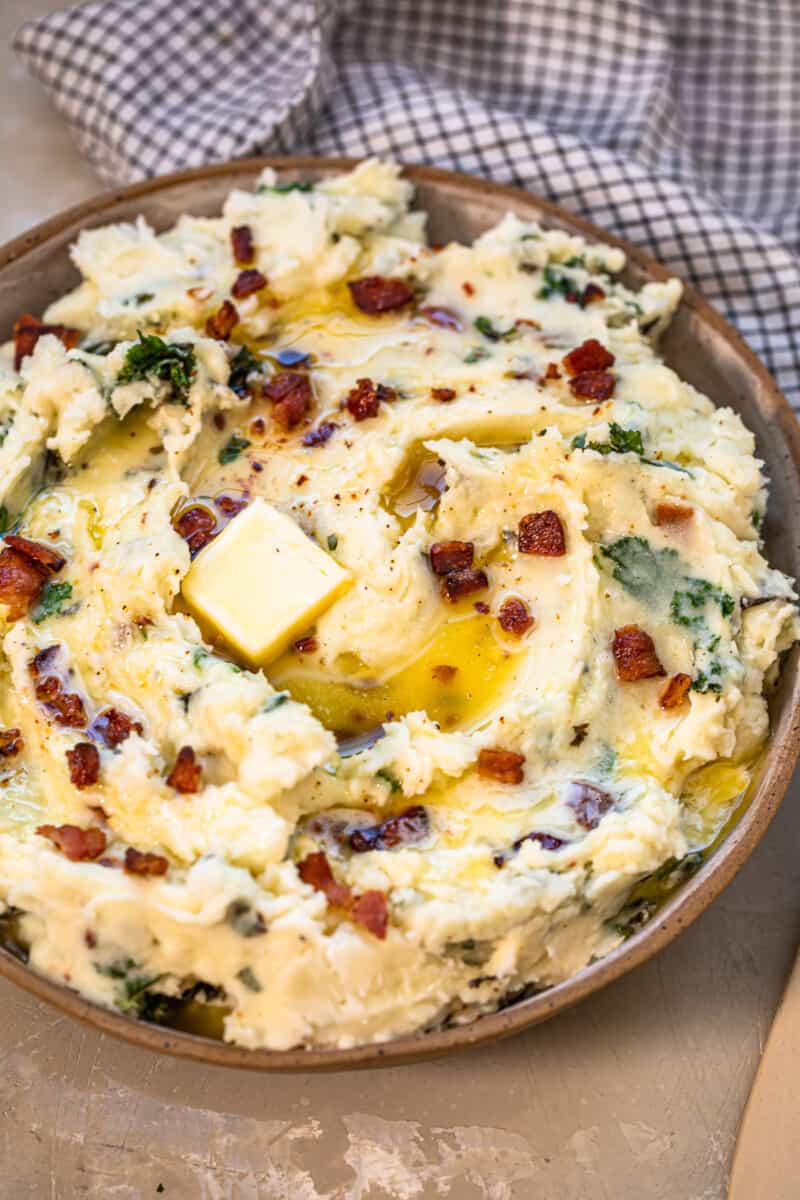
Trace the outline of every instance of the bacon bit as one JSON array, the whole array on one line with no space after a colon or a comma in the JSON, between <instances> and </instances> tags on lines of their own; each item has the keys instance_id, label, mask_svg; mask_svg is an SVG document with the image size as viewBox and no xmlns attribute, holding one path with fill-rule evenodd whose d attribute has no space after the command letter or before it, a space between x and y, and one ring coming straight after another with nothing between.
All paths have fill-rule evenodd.
<instances>
[{"instance_id":1,"label":"bacon bit","mask_svg":"<svg viewBox=\"0 0 800 1200\"><path fill-rule=\"evenodd\" d=\"M469 282L462 282L462 289L466 295L471 297L475 295L475 289L473 285Z\"/></svg>"},{"instance_id":2,"label":"bacon bit","mask_svg":"<svg viewBox=\"0 0 800 1200\"><path fill-rule=\"evenodd\" d=\"M520 553L555 557L562 556L566 553L565 535L562 523L557 513L552 510L545 510L523 516L520 521L518 531L518 549Z\"/></svg>"},{"instance_id":3,"label":"bacon bit","mask_svg":"<svg viewBox=\"0 0 800 1200\"><path fill-rule=\"evenodd\" d=\"M239 314L232 302L226 299L217 311L207 319L205 332L209 337L223 341L227 340L239 320Z\"/></svg>"},{"instance_id":4,"label":"bacon bit","mask_svg":"<svg viewBox=\"0 0 800 1200\"><path fill-rule=\"evenodd\" d=\"M29 671L34 678L38 678L41 674L49 668L58 654L60 649L59 644L53 644L39 651L29 663Z\"/></svg>"},{"instance_id":5,"label":"bacon bit","mask_svg":"<svg viewBox=\"0 0 800 1200\"><path fill-rule=\"evenodd\" d=\"M80 790L94 785L98 782L100 767L100 758L96 746L88 742L81 742L74 747L66 751L66 755L71 782Z\"/></svg>"},{"instance_id":6,"label":"bacon bit","mask_svg":"<svg viewBox=\"0 0 800 1200\"><path fill-rule=\"evenodd\" d=\"M19 619L39 597L47 577L35 562L11 548L7 548L0 552L0 601L8 607L8 620L13 621Z\"/></svg>"},{"instance_id":7,"label":"bacon bit","mask_svg":"<svg viewBox=\"0 0 800 1200\"><path fill-rule=\"evenodd\" d=\"M264 387L264 395L273 402L273 415L280 425L287 430L293 428L302 420L312 403L311 383L308 375L297 372L282 372L270 380Z\"/></svg>"},{"instance_id":8,"label":"bacon bit","mask_svg":"<svg viewBox=\"0 0 800 1200\"><path fill-rule=\"evenodd\" d=\"M499 624L504 631L519 637L526 633L534 624L534 619L524 601L516 597L510 597L501 604L498 614Z\"/></svg>"},{"instance_id":9,"label":"bacon bit","mask_svg":"<svg viewBox=\"0 0 800 1200\"><path fill-rule=\"evenodd\" d=\"M676 708L683 704L691 685L691 677L683 673L679 673L671 677L659 697L659 706L666 710Z\"/></svg>"},{"instance_id":10,"label":"bacon bit","mask_svg":"<svg viewBox=\"0 0 800 1200\"><path fill-rule=\"evenodd\" d=\"M403 280L379 276L372 276L349 282L348 287L356 307L362 312L373 315L382 313L403 307L414 299L414 290Z\"/></svg>"},{"instance_id":11,"label":"bacon bit","mask_svg":"<svg viewBox=\"0 0 800 1200\"><path fill-rule=\"evenodd\" d=\"M20 753L24 746L24 741L21 732L18 728L12 728L0 731L0 757L7 758L13 757Z\"/></svg>"},{"instance_id":12,"label":"bacon bit","mask_svg":"<svg viewBox=\"0 0 800 1200\"><path fill-rule=\"evenodd\" d=\"M535 841L539 843L543 849L550 851L554 851L564 846L567 842L566 840L554 835L538 831L535 831L522 836L513 843L512 849L517 852L523 844L528 841Z\"/></svg>"},{"instance_id":13,"label":"bacon bit","mask_svg":"<svg viewBox=\"0 0 800 1200\"><path fill-rule=\"evenodd\" d=\"M432 668L432 677L439 682L446 684L452 682L458 672L458 668L454 666L446 664L438 664Z\"/></svg>"},{"instance_id":14,"label":"bacon bit","mask_svg":"<svg viewBox=\"0 0 800 1200\"><path fill-rule=\"evenodd\" d=\"M251 227L247 225L232 227L230 234L233 256L236 262L241 265L246 265L252 262L254 257L254 243Z\"/></svg>"},{"instance_id":15,"label":"bacon bit","mask_svg":"<svg viewBox=\"0 0 800 1200\"><path fill-rule=\"evenodd\" d=\"M173 524L179 535L187 542L192 558L219 533L217 518L211 510L201 505L193 505L180 513Z\"/></svg>"},{"instance_id":16,"label":"bacon bit","mask_svg":"<svg viewBox=\"0 0 800 1200\"><path fill-rule=\"evenodd\" d=\"M141 735L144 731L141 723L133 721L128 715L115 708L111 707L104 710L97 716L90 726L89 733L101 739L108 748L115 749L133 733Z\"/></svg>"},{"instance_id":17,"label":"bacon bit","mask_svg":"<svg viewBox=\"0 0 800 1200\"><path fill-rule=\"evenodd\" d=\"M599 372L589 371L577 375L569 381L570 389L576 398L594 402L608 400L613 394L615 387L615 376L607 372Z\"/></svg>"},{"instance_id":18,"label":"bacon bit","mask_svg":"<svg viewBox=\"0 0 800 1200\"><path fill-rule=\"evenodd\" d=\"M232 285L231 292L235 299L239 300L244 299L264 289L267 285L267 279L259 270L251 268L241 271Z\"/></svg>"},{"instance_id":19,"label":"bacon bit","mask_svg":"<svg viewBox=\"0 0 800 1200\"><path fill-rule=\"evenodd\" d=\"M309 635L294 642L294 649L300 653L314 653L318 648L318 643L316 637Z\"/></svg>"},{"instance_id":20,"label":"bacon bit","mask_svg":"<svg viewBox=\"0 0 800 1200\"><path fill-rule=\"evenodd\" d=\"M585 287L581 296L580 303L580 307L585 308L594 302L598 302L606 298L606 292L597 284L590 282Z\"/></svg>"},{"instance_id":21,"label":"bacon bit","mask_svg":"<svg viewBox=\"0 0 800 1200\"><path fill-rule=\"evenodd\" d=\"M14 369L18 372L24 358L32 354L39 339L42 335L50 334L58 338L67 349L73 349L78 343L82 334L79 330L59 324L47 324L30 314L22 314L14 325L12 334L15 348Z\"/></svg>"},{"instance_id":22,"label":"bacon bit","mask_svg":"<svg viewBox=\"0 0 800 1200\"><path fill-rule=\"evenodd\" d=\"M442 595L450 602L455 602L463 596L488 587L488 579L486 573L481 569L465 568L451 571L441 578L441 587Z\"/></svg>"},{"instance_id":23,"label":"bacon bit","mask_svg":"<svg viewBox=\"0 0 800 1200\"><path fill-rule=\"evenodd\" d=\"M664 669L657 655L652 638L634 623L615 630L612 646L612 650L618 678L622 681L631 682L665 675Z\"/></svg>"},{"instance_id":24,"label":"bacon bit","mask_svg":"<svg viewBox=\"0 0 800 1200\"><path fill-rule=\"evenodd\" d=\"M43 663L49 663L58 647L49 647L33 659L30 665L31 672L36 679L35 694L38 700L53 714L56 722L66 727L81 728L86 725L86 715L82 699L77 694L64 692L62 683L56 676L50 675L43 677L39 676L39 659Z\"/></svg>"},{"instance_id":25,"label":"bacon bit","mask_svg":"<svg viewBox=\"0 0 800 1200\"><path fill-rule=\"evenodd\" d=\"M396 393L394 389L381 384L375 385L371 379L363 378L357 380L355 387L349 392L345 402L348 410L357 422L377 416L381 402L389 402L396 399Z\"/></svg>"},{"instance_id":26,"label":"bacon bit","mask_svg":"<svg viewBox=\"0 0 800 1200\"><path fill-rule=\"evenodd\" d=\"M309 855L296 865L301 880L315 889L322 892L331 906L349 909L353 902L353 895L350 886L336 882L326 855L322 850Z\"/></svg>"},{"instance_id":27,"label":"bacon bit","mask_svg":"<svg viewBox=\"0 0 800 1200\"><path fill-rule=\"evenodd\" d=\"M179 750L176 760L166 781L168 785L172 787L181 794L190 794L198 792L200 787L202 768L196 760L194 749L189 746L184 746Z\"/></svg>"},{"instance_id":28,"label":"bacon bit","mask_svg":"<svg viewBox=\"0 0 800 1200\"><path fill-rule=\"evenodd\" d=\"M49 839L69 860L74 862L95 860L104 852L107 842L103 831L95 827L84 829L74 825L66 824L59 826L47 824L38 827L35 833Z\"/></svg>"},{"instance_id":29,"label":"bacon bit","mask_svg":"<svg viewBox=\"0 0 800 1200\"><path fill-rule=\"evenodd\" d=\"M659 526L684 523L691 519L694 513L694 507L675 501L662 501L657 503L655 513L655 524Z\"/></svg>"},{"instance_id":30,"label":"bacon bit","mask_svg":"<svg viewBox=\"0 0 800 1200\"><path fill-rule=\"evenodd\" d=\"M385 893L373 889L365 892L354 901L350 910L350 916L355 923L361 925L380 940L385 940L388 926L388 903Z\"/></svg>"},{"instance_id":31,"label":"bacon bit","mask_svg":"<svg viewBox=\"0 0 800 1200\"><path fill-rule=\"evenodd\" d=\"M480 602L475 602L473 606L476 611L484 615L489 613L490 609L488 604L482 601L478 601Z\"/></svg>"},{"instance_id":32,"label":"bacon bit","mask_svg":"<svg viewBox=\"0 0 800 1200\"><path fill-rule=\"evenodd\" d=\"M254 418L250 426L251 432L256 435L263 435L266 429L266 423L263 417L259 416Z\"/></svg>"},{"instance_id":33,"label":"bacon bit","mask_svg":"<svg viewBox=\"0 0 800 1200\"><path fill-rule=\"evenodd\" d=\"M226 428L226 419L225 414L218 412L214 414L213 423L216 429L221 432Z\"/></svg>"},{"instance_id":34,"label":"bacon bit","mask_svg":"<svg viewBox=\"0 0 800 1200\"><path fill-rule=\"evenodd\" d=\"M433 399L441 403L447 403L455 399L456 393L455 389L444 387L435 387L431 389L431 395Z\"/></svg>"},{"instance_id":35,"label":"bacon bit","mask_svg":"<svg viewBox=\"0 0 800 1200\"><path fill-rule=\"evenodd\" d=\"M518 784L522 782L524 775L523 768L525 761L525 756L518 753L496 748L484 748L479 752L478 761L478 772L481 777L488 778L501 782L511 784Z\"/></svg>"},{"instance_id":36,"label":"bacon bit","mask_svg":"<svg viewBox=\"0 0 800 1200\"><path fill-rule=\"evenodd\" d=\"M577 823L587 830L592 830L596 828L602 817L613 805L613 799L608 793L593 785L580 781L570 783L570 788L566 800L567 806L573 811Z\"/></svg>"},{"instance_id":37,"label":"bacon bit","mask_svg":"<svg viewBox=\"0 0 800 1200\"><path fill-rule=\"evenodd\" d=\"M61 570L65 564L66 560L63 556L46 546L18 535L8 534L4 540L6 545L28 558L47 573L54 574Z\"/></svg>"},{"instance_id":38,"label":"bacon bit","mask_svg":"<svg viewBox=\"0 0 800 1200\"><path fill-rule=\"evenodd\" d=\"M164 856L148 852L141 852L129 846L125 852L124 869L126 873L143 876L162 876L166 874L169 865L167 860Z\"/></svg>"},{"instance_id":39,"label":"bacon bit","mask_svg":"<svg viewBox=\"0 0 800 1200\"><path fill-rule=\"evenodd\" d=\"M566 355L562 361L569 374L574 376L586 372L601 372L612 366L615 361L614 355L609 351L596 339L592 338L585 341Z\"/></svg>"},{"instance_id":40,"label":"bacon bit","mask_svg":"<svg viewBox=\"0 0 800 1200\"><path fill-rule=\"evenodd\" d=\"M431 828L426 808L421 805L412 805L398 814L372 826L359 827L350 831L348 841L350 848L356 853L363 853L374 850L381 851L392 849L405 844L415 844L427 837Z\"/></svg>"},{"instance_id":41,"label":"bacon bit","mask_svg":"<svg viewBox=\"0 0 800 1200\"><path fill-rule=\"evenodd\" d=\"M324 445L338 428L337 424L328 420L324 420L317 427L313 428L303 435L302 440L303 446L313 447Z\"/></svg>"},{"instance_id":42,"label":"bacon bit","mask_svg":"<svg viewBox=\"0 0 800 1200\"><path fill-rule=\"evenodd\" d=\"M84 944L90 949L94 949L97 945L97 940L96 936L92 930L88 929L84 932Z\"/></svg>"},{"instance_id":43,"label":"bacon bit","mask_svg":"<svg viewBox=\"0 0 800 1200\"><path fill-rule=\"evenodd\" d=\"M542 377L543 381L557 380L561 378L561 374L557 363L549 362Z\"/></svg>"},{"instance_id":44,"label":"bacon bit","mask_svg":"<svg viewBox=\"0 0 800 1200\"><path fill-rule=\"evenodd\" d=\"M473 542L455 541L446 541L432 544L429 551L431 569L438 575L445 575L454 570L472 567L474 555L474 546Z\"/></svg>"},{"instance_id":45,"label":"bacon bit","mask_svg":"<svg viewBox=\"0 0 800 1200\"><path fill-rule=\"evenodd\" d=\"M250 502L250 497L248 493L236 495L225 493L221 493L216 496L214 500L215 505L225 517L231 519L246 508Z\"/></svg>"},{"instance_id":46,"label":"bacon bit","mask_svg":"<svg viewBox=\"0 0 800 1200\"><path fill-rule=\"evenodd\" d=\"M426 306L419 309L419 315L423 317L432 324L444 328L456 331L463 331L463 324L457 313L450 309L442 306Z\"/></svg>"}]
</instances>

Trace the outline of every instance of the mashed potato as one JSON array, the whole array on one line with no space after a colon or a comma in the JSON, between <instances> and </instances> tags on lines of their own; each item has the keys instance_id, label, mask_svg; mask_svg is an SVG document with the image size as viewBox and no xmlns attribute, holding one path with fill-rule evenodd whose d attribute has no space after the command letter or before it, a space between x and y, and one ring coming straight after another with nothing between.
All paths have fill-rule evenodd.
<instances>
[{"instance_id":1,"label":"mashed potato","mask_svg":"<svg viewBox=\"0 0 800 1200\"><path fill-rule=\"evenodd\" d=\"M154 1020L195 1019L245 1047L348 1046L471 1018L579 972L647 920L659 893L687 875L739 805L768 730L764 679L798 634L794 588L759 552L766 486L752 436L730 408L716 408L656 357L655 342L680 300L680 283L650 284L634 294L617 281L622 252L509 216L470 246L427 247L422 215L410 213L411 189L393 165L370 160L349 174L312 185L281 185L266 171L253 192L232 192L220 218L184 218L159 235L143 221L82 232L72 252L83 281L39 319L21 318L0 373L0 498L7 537L0 559L0 887L6 918L34 967L101 1003ZM278 509L350 574L351 584L286 651L255 669L200 623L180 591L191 564L256 497Z\"/></svg>"}]
</instances>

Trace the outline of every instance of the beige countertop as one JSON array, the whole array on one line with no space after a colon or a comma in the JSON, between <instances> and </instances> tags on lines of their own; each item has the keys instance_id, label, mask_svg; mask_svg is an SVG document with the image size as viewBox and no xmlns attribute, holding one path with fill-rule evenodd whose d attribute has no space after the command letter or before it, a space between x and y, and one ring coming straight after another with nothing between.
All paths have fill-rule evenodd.
<instances>
[{"instance_id":1,"label":"beige countertop","mask_svg":"<svg viewBox=\"0 0 800 1200\"><path fill-rule=\"evenodd\" d=\"M0 1155L3 1196L131 1200L162 1195L167 1200L435 1200L723 1200L738 1122L800 930L800 783L796 780L773 826L743 873L703 918L658 958L573 1011L501 1045L425 1065L336 1076L260 1076L163 1059L96 1035L4 983L0 983ZM6 43L20 21L59 6L50 0L4 0L0 7L0 140L5 162L0 241L101 188L41 91L12 59Z\"/></svg>"}]
</instances>

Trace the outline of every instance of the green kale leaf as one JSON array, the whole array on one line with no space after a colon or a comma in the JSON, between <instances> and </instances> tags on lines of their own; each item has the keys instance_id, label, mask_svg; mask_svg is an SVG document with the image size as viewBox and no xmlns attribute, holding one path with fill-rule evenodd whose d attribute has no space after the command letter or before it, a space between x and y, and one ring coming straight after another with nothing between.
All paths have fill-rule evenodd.
<instances>
[{"instance_id":1,"label":"green kale leaf","mask_svg":"<svg viewBox=\"0 0 800 1200\"><path fill-rule=\"evenodd\" d=\"M236 460L241 454L246 449L251 445L250 441L239 436L240 435L233 434L219 452L218 456L218 460L221 465L226 465Z\"/></svg>"},{"instance_id":2,"label":"green kale leaf","mask_svg":"<svg viewBox=\"0 0 800 1200\"><path fill-rule=\"evenodd\" d=\"M39 601L32 615L33 623L39 624L49 617L61 613L65 602L71 598L73 589L71 583L65 582L51 582L46 584L41 593Z\"/></svg>"},{"instance_id":3,"label":"green kale leaf","mask_svg":"<svg viewBox=\"0 0 800 1200\"><path fill-rule=\"evenodd\" d=\"M190 345L166 342L156 334L147 335L139 331L139 341L128 350L117 380L119 384L155 379L170 384L172 399L177 403L187 404L189 389L196 370L196 358L194 348Z\"/></svg>"}]
</instances>

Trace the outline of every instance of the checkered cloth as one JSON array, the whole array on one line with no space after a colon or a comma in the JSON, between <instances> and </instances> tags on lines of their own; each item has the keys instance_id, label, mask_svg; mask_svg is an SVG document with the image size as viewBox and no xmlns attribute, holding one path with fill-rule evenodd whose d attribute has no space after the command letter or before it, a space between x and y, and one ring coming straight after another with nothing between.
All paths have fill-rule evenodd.
<instances>
[{"instance_id":1,"label":"checkered cloth","mask_svg":"<svg viewBox=\"0 0 800 1200\"><path fill-rule=\"evenodd\" d=\"M697 286L722 309L765 360L792 401L800 408L800 8L794 0L393 0L98 0L33 21L18 33L14 45L71 125L76 139L106 181L116 182L254 153L374 154L439 165L521 185L635 242Z\"/></svg>"}]
</instances>

